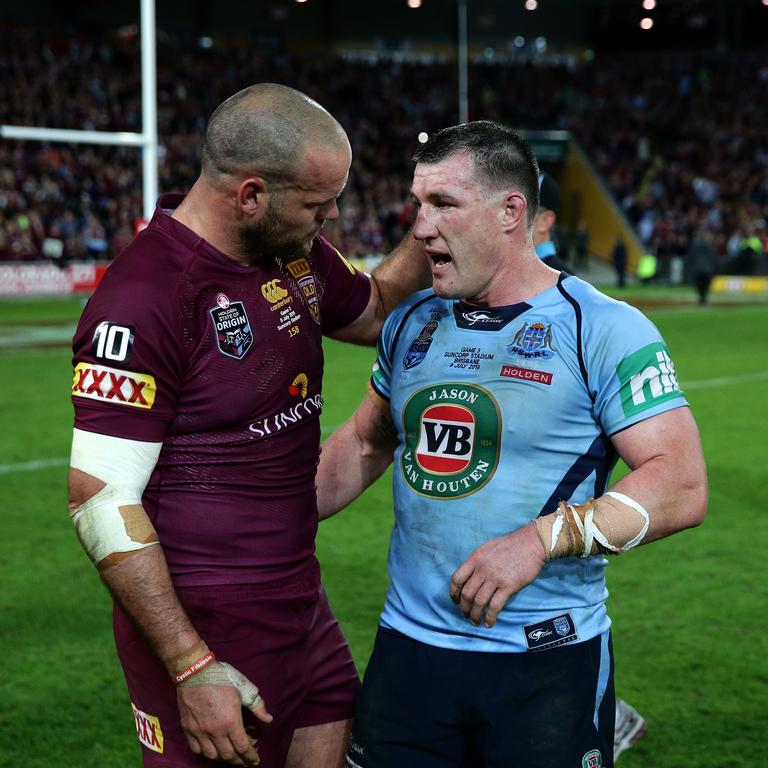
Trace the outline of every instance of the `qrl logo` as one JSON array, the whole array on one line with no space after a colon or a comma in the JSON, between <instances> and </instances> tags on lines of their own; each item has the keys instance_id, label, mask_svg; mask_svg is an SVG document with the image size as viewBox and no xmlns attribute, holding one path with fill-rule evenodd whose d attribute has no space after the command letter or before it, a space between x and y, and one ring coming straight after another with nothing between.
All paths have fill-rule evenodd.
<instances>
[{"instance_id":1,"label":"qrl logo","mask_svg":"<svg viewBox=\"0 0 768 768\"><path fill-rule=\"evenodd\" d=\"M421 468L431 473L445 475L461 472L469 466L472 456L475 433L475 418L470 410L462 406L445 404L428 408L422 416L419 441L416 450L417 462Z\"/></svg>"}]
</instances>

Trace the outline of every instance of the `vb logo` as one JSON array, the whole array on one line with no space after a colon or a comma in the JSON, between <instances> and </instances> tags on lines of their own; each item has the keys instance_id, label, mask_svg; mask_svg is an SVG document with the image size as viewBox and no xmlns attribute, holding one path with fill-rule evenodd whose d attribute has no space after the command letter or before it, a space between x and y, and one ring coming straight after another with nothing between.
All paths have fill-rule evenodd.
<instances>
[{"instance_id":1,"label":"vb logo","mask_svg":"<svg viewBox=\"0 0 768 768\"><path fill-rule=\"evenodd\" d=\"M429 387L415 392L406 403L403 412L404 449L399 460L403 479L412 490L421 495L437 498L459 498L476 492L492 477L497 467L501 429L501 416L499 407L492 395L482 387L466 383L453 383Z\"/></svg>"},{"instance_id":2,"label":"vb logo","mask_svg":"<svg viewBox=\"0 0 768 768\"><path fill-rule=\"evenodd\" d=\"M280 286L280 279L274 279L262 285L261 290L265 299L274 304L287 296L288 292Z\"/></svg>"},{"instance_id":3,"label":"vb logo","mask_svg":"<svg viewBox=\"0 0 768 768\"><path fill-rule=\"evenodd\" d=\"M469 464L471 459L475 432L475 420L471 411L466 407L446 404L429 407L422 416L420 436L416 451L417 463L424 469L435 474L452 474L464 470Z\"/></svg>"}]
</instances>

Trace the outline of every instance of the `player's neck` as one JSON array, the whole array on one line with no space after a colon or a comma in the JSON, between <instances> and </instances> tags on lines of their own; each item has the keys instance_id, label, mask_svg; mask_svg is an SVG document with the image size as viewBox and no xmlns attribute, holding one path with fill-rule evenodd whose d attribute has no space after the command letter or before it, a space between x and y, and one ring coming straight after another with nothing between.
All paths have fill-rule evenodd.
<instances>
[{"instance_id":1,"label":"player's neck","mask_svg":"<svg viewBox=\"0 0 768 768\"><path fill-rule=\"evenodd\" d=\"M172 217L190 229L227 257L239 264L250 265L250 260L242 251L242 246L236 235L235 228L230 225L217 204L217 196L208 194L202 187L199 179L181 203L172 214Z\"/></svg>"},{"instance_id":2,"label":"player's neck","mask_svg":"<svg viewBox=\"0 0 768 768\"><path fill-rule=\"evenodd\" d=\"M489 284L483 294L466 300L470 303L490 307L507 306L527 301L557 285L560 273L544 264L536 255L531 244L524 252L505 262Z\"/></svg>"}]
</instances>

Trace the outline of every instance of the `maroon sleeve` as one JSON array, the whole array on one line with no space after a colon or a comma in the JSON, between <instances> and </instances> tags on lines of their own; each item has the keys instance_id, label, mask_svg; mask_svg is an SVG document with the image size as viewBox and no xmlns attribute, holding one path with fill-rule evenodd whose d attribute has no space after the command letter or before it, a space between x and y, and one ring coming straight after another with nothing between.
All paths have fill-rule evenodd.
<instances>
[{"instance_id":1,"label":"maroon sleeve","mask_svg":"<svg viewBox=\"0 0 768 768\"><path fill-rule=\"evenodd\" d=\"M320 304L322 323L322 332L326 334L351 324L361 315L367 306L371 295L370 277L350 264L335 247L322 237L317 237L312 255L316 273L323 288Z\"/></svg>"},{"instance_id":2,"label":"maroon sleeve","mask_svg":"<svg viewBox=\"0 0 768 768\"><path fill-rule=\"evenodd\" d=\"M160 255L156 236L147 233L147 237L137 239L106 272L104 278L84 309L73 342L73 358L74 374L72 392L76 427L83 430L130 439L158 442L163 440L169 423L174 416L183 367L182 341L176 317L175 287L178 281L177 274Z\"/></svg>"}]
</instances>

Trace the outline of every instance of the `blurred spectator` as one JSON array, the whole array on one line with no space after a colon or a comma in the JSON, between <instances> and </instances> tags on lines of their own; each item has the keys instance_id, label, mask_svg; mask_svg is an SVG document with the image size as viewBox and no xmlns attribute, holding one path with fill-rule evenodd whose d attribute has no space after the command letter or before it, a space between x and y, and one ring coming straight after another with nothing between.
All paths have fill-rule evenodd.
<instances>
[{"instance_id":1,"label":"blurred spectator","mask_svg":"<svg viewBox=\"0 0 768 768\"><path fill-rule=\"evenodd\" d=\"M699 229L692 240L688 253L689 268L699 297L699 303L703 305L707 303L710 286L716 267L716 252L712 242L712 236L704 229Z\"/></svg>"},{"instance_id":2,"label":"blurred spectator","mask_svg":"<svg viewBox=\"0 0 768 768\"><path fill-rule=\"evenodd\" d=\"M475 64L469 69L472 119L497 119L516 128L569 130L582 145L637 230L646 250L658 254L660 276L668 276L671 258L686 255L694 233L703 226L709 230L719 259L731 255L733 267L758 268L768 234L768 137L768 106L764 92L768 71L759 54L741 53L719 58L702 54L616 54L585 61L570 59ZM410 159L419 131L433 131L455 121L454 68L446 64L263 53L245 45L200 49L194 40L160 34L158 52L159 191L187 189L196 176L204 116L228 94L256 81L280 81L310 94L334 112L349 132L355 156L341 216L332 235L352 258L390 251L413 220L408 197ZM131 240L133 221L141 215L141 162L136 149L4 141L0 145L0 259L39 259L47 239L63 243L62 259L112 258ZM114 131L141 130L139 45L137 37L79 34L6 26L0 28L0 123ZM750 253L740 246L746 237Z\"/></svg>"}]
</instances>

